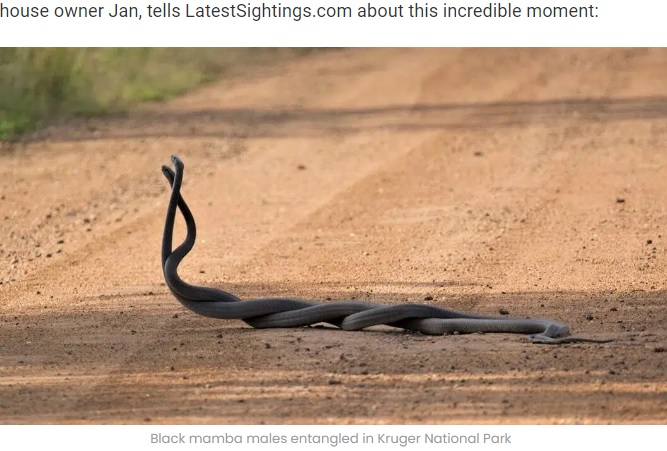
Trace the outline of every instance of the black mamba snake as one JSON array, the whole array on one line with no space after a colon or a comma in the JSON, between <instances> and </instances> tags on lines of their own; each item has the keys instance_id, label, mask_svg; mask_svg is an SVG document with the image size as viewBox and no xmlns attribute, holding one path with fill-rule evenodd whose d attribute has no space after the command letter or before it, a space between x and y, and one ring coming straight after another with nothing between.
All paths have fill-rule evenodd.
<instances>
[{"instance_id":1,"label":"black mamba snake","mask_svg":"<svg viewBox=\"0 0 667 451\"><path fill-rule=\"evenodd\" d=\"M534 343L555 344L578 342L588 342L603 343L611 341L569 337L569 326L546 319L525 319L478 315L421 304L407 304L391 305L352 301L324 303L288 298L268 298L244 300L232 294L215 288L191 285L181 279L177 269L183 259L192 249L196 241L196 225L193 215L180 193L183 177L184 165L178 157L172 156L173 170L167 166L162 166L163 173L171 185L171 193L167 210L162 245L162 267L166 283L177 300L190 310L203 316L225 319L240 319L255 328L277 328L302 327L325 322L347 331L358 330L377 325L387 325L432 335L487 332L529 334L529 340ZM174 226L177 208L181 211L187 227L186 239L174 250L172 245Z\"/></svg>"}]
</instances>

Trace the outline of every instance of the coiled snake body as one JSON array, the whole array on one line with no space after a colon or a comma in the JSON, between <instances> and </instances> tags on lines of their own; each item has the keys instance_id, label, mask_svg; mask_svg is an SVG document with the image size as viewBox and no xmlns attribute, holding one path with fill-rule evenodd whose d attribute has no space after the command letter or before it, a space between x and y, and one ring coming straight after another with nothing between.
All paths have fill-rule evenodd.
<instances>
[{"instance_id":1,"label":"coiled snake body","mask_svg":"<svg viewBox=\"0 0 667 451\"><path fill-rule=\"evenodd\" d=\"M230 293L214 288L191 285L181 279L178 273L178 266L196 243L196 225L192 214L180 192L183 177L184 165L178 157L172 156L173 170L166 165L161 168L171 187L171 193L167 210L162 245L162 264L165 281L173 295L188 309L203 316L227 319L241 319L254 328L274 328L301 327L325 322L345 330L360 330L371 326L383 324L433 335L440 335L452 333L499 332L529 335L530 342L552 344L587 341L592 342L606 342L611 340L597 340L569 337L569 326L554 321L543 319L525 319L478 315L426 305L416 304L390 305L352 301L324 303L288 298L268 298L244 300ZM174 249L172 245L175 219L177 209L181 211L186 224L187 232L185 241Z\"/></svg>"}]
</instances>

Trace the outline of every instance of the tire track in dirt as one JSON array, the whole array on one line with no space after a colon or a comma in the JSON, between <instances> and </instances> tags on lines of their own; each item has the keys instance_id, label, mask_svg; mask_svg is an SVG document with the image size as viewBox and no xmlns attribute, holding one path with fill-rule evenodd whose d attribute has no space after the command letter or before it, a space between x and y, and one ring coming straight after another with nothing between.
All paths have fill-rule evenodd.
<instances>
[{"instance_id":1,"label":"tire track in dirt","mask_svg":"<svg viewBox=\"0 0 667 451\"><path fill-rule=\"evenodd\" d=\"M571 175L554 170L553 165L561 165L566 158L551 132L541 125L522 130L519 138L515 130L501 130L462 132L435 130L397 161L389 160L377 171L361 180L311 217L306 218L289 239L288 250L274 243L267 247L268 253L281 254L279 258L294 263L295 271L307 255L321 256L322 260L310 266L314 268L325 268L327 260L343 262L353 268L368 267L377 270L383 266L377 260L365 263L365 252L351 262L342 254L330 255L315 251L312 246L305 252L295 252L294 244L299 228L309 231L311 235L301 238L313 241L312 231L317 230L315 237L326 235L327 243L318 242L314 245L341 248L339 241L360 241L347 235L355 233L356 223L366 223L382 216L384 222L401 223L392 218L402 214L396 208L397 199L408 205L404 214L407 223L417 223L412 229L406 223L404 235L411 237L418 232L422 242L429 242L433 239L427 231L418 231L422 225L414 209L422 209L426 220L435 220L454 210L497 211L496 217L512 207L520 212L530 209L527 202L516 208L516 203L554 174L566 180ZM516 86L530 85L530 81L540 76L542 64L533 60L536 71L532 72L519 62L514 68L517 74L507 74L507 78L517 82L511 86L505 96L514 97L523 91ZM503 205L499 194L495 195L494 205L475 205L475 199L486 195L490 185L495 192L519 189L518 198L511 198ZM481 251L474 248L475 243L456 243L447 241L436 247L440 249L470 249L467 259ZM469 218L458 219L442 235L457 236L457 231L471 227ZM416 243L408 239L405 244L394 243L397 255L408 255ZM469 90L479 96L482 91L473 78L465 80ZM445 197L437 205L413 206L435 196ZM433 82L448 85L445 69L432 77ZM265 267L276 266L279 260L267 255L261 259L266 261ZM456 122L465 123L466 114L476 116L480 111L473 109L459 116ZM463 175L472 179L462 188L457 181ZM461 151L470 147L478 150L462 156ZM400 135L394 137L396 146L403 146ZM419 259L424 253L421 249L410 257ZM502 186L503 180L509 180L517 186ZM580 90L579 79L569 82ZM425 87L422 92L438 92L433 88ZM563 91L562 83L555 82L559 92ZM486 232L496 235L497 231L489 227ZM423 268L428 268L433 262L424 261ZM382 205L382 198L389 199L389 205ZM366 278L373 280L381 274L373 274ZM365 247L372 249L378 247L376 243ZM498 76L480 71L487 77ZM402 275L405 268L395 267ZM460 96L466 99L468 92L464 91ZM516 215L505 221L517 221ZM443 255L436 255L433 260L441 259ZM536 199L531 202L539 204L542 199ZM560 128L564 119L558 118ZM503 72L511 70L503 65ZM431 94L429 101L436 101ZM473 53L471 59L479 57ZM485 100L497 102L495 98Z\"/></svg>"}]
</instances>

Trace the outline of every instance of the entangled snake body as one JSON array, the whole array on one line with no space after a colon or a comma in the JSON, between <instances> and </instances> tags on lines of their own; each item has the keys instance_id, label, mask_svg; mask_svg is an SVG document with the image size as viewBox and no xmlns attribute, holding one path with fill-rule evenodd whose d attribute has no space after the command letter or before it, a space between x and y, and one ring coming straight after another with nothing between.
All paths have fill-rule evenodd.
<instances>
[{"instance_id":1,"label":"entangled snake body","mask_svg":"<svg viewBox=\"0 0 667 451\"><path fill-rule=\"evenodd\" d=\"M528 334L529 340L534 343L556 344L578 342L604 343L612 340L598 340L583 338L569 337L569 326L548 319L524 319L472 314L423 304L406 304L392 305L353 301L323 303L291 298L268 298L244 300L232 294L215 288L192 285L182 280L178 273L179 264L192 249L196 241L196 226L194 218L180 191L184 172L183 162L177 156L172 156L173 170L166 165L161 168L171 187L171 193L168 205L162 244L161 260L166 283L176 299L188 309L203 316L226 319L240 319L255 328L275 328L302 327L320 323L327 323L345 330L358 330L377 325L387 325L432 335L486 332ZM186 239L173 250L173 234L177 209L181 212L186 224Z\"/></svg>"}]
</instances>

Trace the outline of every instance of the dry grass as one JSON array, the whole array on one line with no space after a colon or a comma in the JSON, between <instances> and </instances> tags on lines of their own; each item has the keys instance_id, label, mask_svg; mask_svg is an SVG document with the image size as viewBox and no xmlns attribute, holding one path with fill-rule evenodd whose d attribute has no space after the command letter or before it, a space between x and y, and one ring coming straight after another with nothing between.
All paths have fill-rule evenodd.
<instances>
[{"instance_id":1,"label":"dry grass","mask_svg":"<svg viewBox=\"0 0 667 451\"><path fill-rule=\"evenodd\" d=\"M306 54L313 49L209 48L0 48L0 140L6 140L38 127L57 117L101 114L114 111L121 111L139 102L166 100L187 90L231 73L237 73L249 67Z\"/></svg>"}]
</instances>

